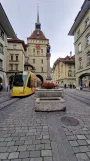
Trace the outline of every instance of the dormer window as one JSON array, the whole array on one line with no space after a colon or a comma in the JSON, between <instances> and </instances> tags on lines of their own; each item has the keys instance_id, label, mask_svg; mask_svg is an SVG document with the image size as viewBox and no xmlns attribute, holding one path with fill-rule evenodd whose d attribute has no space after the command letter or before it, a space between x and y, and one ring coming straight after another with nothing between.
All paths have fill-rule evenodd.
<instances>
[{"instance_id":1,"label":"dormer window","mask_svg":"<svg viewBox=\"0 0 90 161\"><path fill-rule=\"evenodd\" d=\"M37 38L40 38L40 34L38 30L37 34Z\"/></svg>"},{"instance_id":2,"label":"dormer window","mask_svg":"<svg viewBox=\"0 0 90 161\"><path fill-rule=\"evenodd\" d=\"M77 39L80 35L80 28L77 33Z\"/></svg>"},{"instance_id":3,"label":"dormer window","mask_svg":"<svg viewBox=\"0 0 90 161\"><path fill-rule=\"evenodd\" d=\"M87 27L90 23L90 21L88 17L85 22L85 27Z\"/></svg>"}]
</instances>

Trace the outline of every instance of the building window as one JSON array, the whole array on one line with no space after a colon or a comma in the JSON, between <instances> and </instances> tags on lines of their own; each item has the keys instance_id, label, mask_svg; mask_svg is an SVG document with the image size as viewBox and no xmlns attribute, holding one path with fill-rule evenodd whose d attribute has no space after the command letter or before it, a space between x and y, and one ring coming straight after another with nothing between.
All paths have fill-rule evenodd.
<instances>
[{"instance_id":1,"label":"building window","mask_svg":"<svg viewBox=\"0 0 90 161\"><path fill-rule=\"evenodd\" d=\"M18 61L18 55L16 55L16 61Z\"/></svg>"},{"instance_id":2,"label":"building window","mask_svg":"<svg viewBox=\"0 0 90 161\"><path fill-rule=\"evenodd\" d=\"M80 56L79 61L79 69L83 68L82 67L82 58Z\"/></svg>"},{"instance_id":3,"label":"building window","mask_svg":"<svg viewBox=\"0 0 90 161\"><path fill-rule=\"evenodd\" d=\"M81 52L81 42L78 46L78 51Z\"/></svg>"},{"instance_id":4,"label":"building window","mask_svg":"<svg viewBox=\"0 0 90 161\"><path fill-rule=\"evenodd\" d=\"M18 64L15 64L15 70L18 70Z\"/></svg>"},{"instance_id":5,"label":"building window","mask_svg":"<svg viewBox=\"0 0 90 161\"><path fill-rule=\"evenodd\" d=\"M13 64L10 64L10 70L13 70Z\"/></svg>"},{"instance_id":6,"label":"building window","mask_svg":"<svg viewBox=\"0 0 90 161\"><path fill-rule=\"evenodd\" d=\"M35 48L33 48L33 53L35 53Z\"/></svg>"},{"instance_id":7,"label":"building window","mask_svg":"<svg viewBox=\"0 0 90 161\"><path fill-rule=\"evenodd\" d=\"M43 72L43 67L41 67L41 72Z\"/></svg>"},{"instance_id":8,"label":"building window","mask_svg":"<svg viewBox=\"0 0 90 161\"><path fill-rule=\"evenodd\" d=\"M3 70L3 60L0 59L0 70Z\"/></svg>"},{"instance_id":9,"label":"building window","mask_svg":"<svg viewBox=\"0 0 90 161\"><path fill-rule=\"evenodd\" d=\"M35 59L33 59L33 63L35 63Z\"/></svg>"},{"instance_id":10,"label":"building window","mask_svg":"<svg viewBox=\"0 0 90 161\"><path fill-rule=\"evenodd\" d=\"M11 55L11 61L13 61L13 55Z\"/></svg>"},{"instance_id":11,"label":"building window","mask_svg":"<svg viewBox=\"0 0 90 161\"><path fill-rule=\"evenodd\" d=\"M90 65L90 53L88 53L87 56L87 65Z\"/></svg>"},{"instance_id":12,"label":"building window","mask_svg":"<svg viewBox=\"0 0 90 161\"><path fill-rule=\"evenodd\" d=\"M43 64L43 59L41 59L41 63Z\"/></svg>"},{"instance_id":13,"label":"building window","mask_svg":"<svg viewBox=\"0 0 90 161\"><path fill-rule=\"evenodd\" d=\"M72 71L70 69L68 72L68 77L72 77Z\"/></svg>"},{"instance_id":14,"label":"building window","mask_svg":"<svg viewBox=\"0 0 90 161\"><path fill-rule=\"evenodd\" d=\"M0 27L0 38L1 36L3 40L4 38L4 32Z\"/></svg>"},{"instance_id":15,"label":"building window","mask_svg":"<svg viewBox=\"0 0 90 161\"><path fill-rule=\"evenodd\" d=\"M0 53L3 54L3 46L0 42Z\"/></svg>"},{"instance_id":16,"label":"building window","mask_svg":"<svg viewBox=\"0 0 90 161\"><path fill-rule=\"evenodd\" d=\"M72 67L70 63L69 68L70 70Z\"/></svg>"},{"instance_id":17,"label":"building window","mask_svg":"<svg viewBox=\"0 0 90 161\"><path fill-rule=\"evenodd\" d=\"M87 45L90 45L90 34L87 38Z\"/></svg>"},{"instance_id":18,"label":"building window","mask_svg":"<svg viewBox=\"0 0 90 161\"><path fill-rule=\"evenodd\" d=\"M13 44L13 49L16 49L16 44Z\"/></svg>"},{"instance_id":19,"label":"building window","mask_svg":"<svg viewBox=\"0 0 90 161\"><path fill-rule=\"evenodd\" d=\"M41 49L41 53L43 53L43 49Z\"/></svg>"},{"instance_id":20,"label":"building window","mask_svg":"<svg viewBox=\"0 0 90 161\"><path fill-rule=\"evenodd\" d=\"M80 28L77 33L77 39L80 35Z\"/></svg>"},{"instance_id":21,"label":"building window","mask_svg":"<svg viewBox=\"0 0 90 161\"><path fill-rule=\"evenodd\" d=\"M37 51L38 56L40 53L40 51Z\"/></svg>"},{"instance_id":22,"label":"building window","mask_svg":"<svg viewBox=\"0 0 90 161\"><path fill-rule=\"evenodd\" d=\"M88 17L85 22L85 27L87 27L90 23L90 21Z\"/></svg>"}]
</instances>

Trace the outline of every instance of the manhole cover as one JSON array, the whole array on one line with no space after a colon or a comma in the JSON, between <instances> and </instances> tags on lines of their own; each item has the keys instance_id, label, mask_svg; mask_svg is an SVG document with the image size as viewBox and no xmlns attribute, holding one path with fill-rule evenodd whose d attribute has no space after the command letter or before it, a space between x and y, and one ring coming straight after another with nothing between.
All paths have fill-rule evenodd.
<instances>
[{"instance_id":1,"label":"manhole cover","mask_svg":"<svg viewBox=\"0 0 90 161\"><path fill-rule=\"evenodd\" d=\"M67 126L78 126L79 125L79 121L75 118L66 116L61 118L62 123L66 125Z\"/></svg>"}]
</instances>

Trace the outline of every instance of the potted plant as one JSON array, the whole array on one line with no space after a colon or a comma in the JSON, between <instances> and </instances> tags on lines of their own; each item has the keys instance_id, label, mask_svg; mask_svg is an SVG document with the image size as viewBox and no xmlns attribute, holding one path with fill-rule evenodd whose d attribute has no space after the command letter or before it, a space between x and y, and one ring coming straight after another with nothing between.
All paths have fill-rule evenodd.
<instances>
[{"instance_id":1,"label":"potted plant","mask_svg":"<svg viewBox=\"0 0 90 161\"><path fill-rule=\"evenodd\" d=\"M56 84L52 82L45 82L42 84L42 88L49 89L55 88L56 86Z\"/></svg>"}]
</instances>

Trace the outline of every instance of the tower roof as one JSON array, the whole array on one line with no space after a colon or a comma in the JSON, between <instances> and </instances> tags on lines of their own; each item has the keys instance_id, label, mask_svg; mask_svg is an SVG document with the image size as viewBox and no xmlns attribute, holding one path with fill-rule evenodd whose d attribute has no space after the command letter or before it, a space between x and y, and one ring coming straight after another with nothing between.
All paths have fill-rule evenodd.
<instances>
[{"instance_id":1,"label":"tower roof","mask_svg":"<svg viewBox=\"0 0 90 161\"><path fill-rule=\"evenodd\" d=\"M34 30L31 36L26 39L33 39L44 40L48 40L45 36L43 32L40 30L41 31Z\"/></svg>"}]
</instances>

